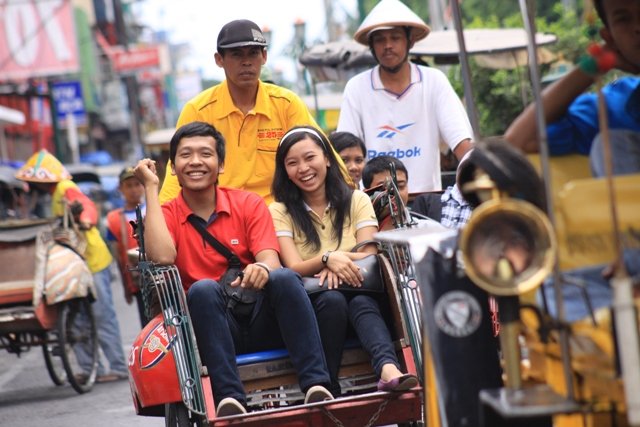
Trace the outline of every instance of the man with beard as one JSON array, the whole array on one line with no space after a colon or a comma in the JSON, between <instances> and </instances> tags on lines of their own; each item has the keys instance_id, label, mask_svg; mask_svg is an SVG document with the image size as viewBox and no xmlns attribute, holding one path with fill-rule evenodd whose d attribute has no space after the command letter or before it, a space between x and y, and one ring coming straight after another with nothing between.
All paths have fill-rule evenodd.
<instances>
[{"instance_id":1,"label":"man with beard","mask_svg":"<svg viewBox=\"0 0 640 427\"><path fill-rule=\"evenodd\" d=\"M444 74L439 70L410 63L408 57L409 51L416 42L426 37L430 30L423 20L398 0L382 0L371 11L354 35L356 41L369 47L379 65L352 78L346 85L337 130L350 132L363 139L367 147L367 159L383 155L389 155L401 159L412 177L409 189L410 194L441 189L439 144L442 140L460 160L472 146L471 140L472 132L468 117L461 102Z\"/></svg>"}]
</instances>

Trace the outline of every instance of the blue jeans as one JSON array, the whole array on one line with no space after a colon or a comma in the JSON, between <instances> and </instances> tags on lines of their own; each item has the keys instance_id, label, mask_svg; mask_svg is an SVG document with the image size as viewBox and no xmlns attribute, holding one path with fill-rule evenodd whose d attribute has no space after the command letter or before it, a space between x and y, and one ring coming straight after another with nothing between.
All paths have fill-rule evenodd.
<instances>
[{"instance_id":1,"label":"blue jeans","mask_svg":"<svg viewBox=\"0 0 640 427\"><path fill-rule=\"evenodd\" d=\"M613 160L612 165L612 171L613 175L620 175L640 173L640 132L625 130L610 130L610 142ZM593 177L605 177L605 171L604 158L601 134L598 134L592 144L590 155L590 160Z\"/></svg>"},{"instance_id":2,"label":"blue jeans","mask_svg":"<svg viewBox=\"0 0 640 427\"><path fill-rule=\"evenodd\" d=\"M563 283L562 288L565 315L565 319L570 322L582 319L590 315L589 306L585 297L585 291L588 295L591 309L595 311L601 308L610 306L612 301L613 293L608 281L602 275L605 264L573 270L563 273L567 283ZM624 253L625 268L632 277L640 274L640 249L626 249ZM542 286L547 302L550 314L555 317L556 313L555 296L552 279L547 279ZM541 296L537 295L540 303Z\"/></svg>"},{"instance_id":3,"label":"blue jeans","mask_svg":"<svg viewBox=\"0 0 640 427\"><path fill-rule=\"evenodd\" d=\"M391 363L400 368L389 331L376 299L368 295L355 293L348 296L336 290L328 290L316 294L313 298L313 304L319 324L320 333L331 378L331 392L340 395L338 376L348 325L351 324L364 350L368 352L372 360L372 365L379 378L384 364Z\"/></svg>"},{"instance_id":4,"label":"blue jeans","mask_svg":"<svg viewBox=\"0 0 640 427\"><path fill-rule=\"evenodd\" d=\"M246 398L244 389L240 380L235 358L236 354L286 347L297 373L300 387L303 392L315 385L329 386L330 382L317 324L311 304L298 274L288 269L282 268L271 271L268 283L259 295L249 324L241 325L226 308L226 300L223 289L216 281L208 279L198 281L189 288L187 295L188 304L199 349L203 363L207 368L211 378L215 401L219 402L223 398L232 397L246 405Z\"/></svg>"},{"instance_id":5,"label":"blue jeans","mask_svg":"<svg viewBox=\"0 0 640 427\"><path fill-rule=\"evenodd\" d=\"M92 305L93 314L95 319L99 346L108 362L111 373L127 375L128 371L126 366L119 326L113 302L111 288L111 275L110 266L98 272L93 274L94 283L96 291L96 300ZM85 372L89 372L91 368L91 358L85 346L76 346L75 351L80 365ZM81 328L88 328L89 324L86 316L79 316L75 324ZM103 360L100 358L98 370L98 375L103 375L107 373Z\"/></svg>"}]
</instances>

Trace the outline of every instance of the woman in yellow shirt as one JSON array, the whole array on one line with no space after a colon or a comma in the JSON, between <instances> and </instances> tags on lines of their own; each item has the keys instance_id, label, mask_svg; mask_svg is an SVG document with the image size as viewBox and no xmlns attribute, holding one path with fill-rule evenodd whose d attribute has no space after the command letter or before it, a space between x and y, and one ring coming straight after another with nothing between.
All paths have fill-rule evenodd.
<instances>
[{"instance_id":1,"label":"woman in yellow shirt","mask_svg":"<svg viewBox=\"0 0 640 427\"><path fill-rule=\"evenodd\" d=\"M374 369L380 380L377 387L381 390L407 390L419 384L415 376L401 373L389 331L381 314L378 302L374 297L361 293L344 294L336 289L343 283L356 287L362 286L363 277L354 261L377 252L375 244L366 245L357 252L350 252L356 244L370 240L377 229L377 222L371 202L366 194L349 186L341 174L336 156L325 136L318 130L309 126L291 128L281 139L276 154L276 167L272 190L276 202L269 207L273 218L283 264L304 276L316 276L327 290L313 294L312 301L315 310L332 383L331 393L340 394L338 375L348 324L352 325L363 347L371 356Z\"/></svg>"}]
</instances>

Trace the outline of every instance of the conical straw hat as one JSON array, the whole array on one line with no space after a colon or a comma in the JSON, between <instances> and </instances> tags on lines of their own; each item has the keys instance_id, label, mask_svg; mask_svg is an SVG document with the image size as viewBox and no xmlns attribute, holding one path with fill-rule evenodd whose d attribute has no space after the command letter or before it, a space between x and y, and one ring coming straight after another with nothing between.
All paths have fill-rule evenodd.
<instances>
[{"instance_id":1,"label":"conical straw hat","mask_svg":"<svg viewBox=\"0 0 640 427\"><path fill-rule=\"evenodd\" d=\"M430 29L422 19L404 4L398 0L381 0L371 11L364 20L354 35L354 39L361 44L368 46L368 39L371 32L375 30L390 29L394 27L411 27L411 41L414 42L421 40L429 34Z\"/></svg>"},{"instance_id":2,"label":"conical straw hat","mask_svg":"<svg viewBox=\"0 0 640 427\"><path fill-rule=\"evenodd\" d=\"M42 149L32 155L22 167L16 172L15 177L18 179L29 182L52 183L56 183L66 179L71 179L71 175L57 158L56 158L45 149Z\"/></svg>"}]
</instances>

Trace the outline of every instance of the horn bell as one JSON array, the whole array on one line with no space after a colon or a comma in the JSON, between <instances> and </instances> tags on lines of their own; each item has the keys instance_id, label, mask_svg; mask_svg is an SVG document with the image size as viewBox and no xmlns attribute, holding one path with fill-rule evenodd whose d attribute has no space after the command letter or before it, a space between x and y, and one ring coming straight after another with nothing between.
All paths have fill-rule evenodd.
<instances>
[{"instance_id":1,"label":"horn bell","mask_svg":"<svg viewBox=\"0 0 640 427\"><path fill-rule=\"evenodd\" d=\"M512 296L521 295L538 287L551 272L556 258L557 245L553 229L547 217L540 209L525 201L510 199L497 199L483 203L475 209L469 221L462 230L460 244L466 272L473 282L491 294L501 296Z\"/></svg>"}]
</instances>

